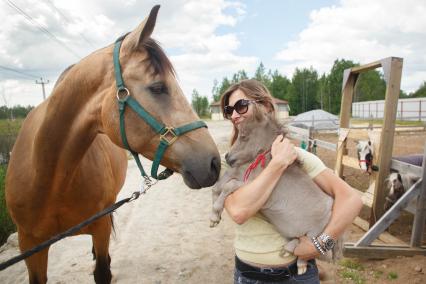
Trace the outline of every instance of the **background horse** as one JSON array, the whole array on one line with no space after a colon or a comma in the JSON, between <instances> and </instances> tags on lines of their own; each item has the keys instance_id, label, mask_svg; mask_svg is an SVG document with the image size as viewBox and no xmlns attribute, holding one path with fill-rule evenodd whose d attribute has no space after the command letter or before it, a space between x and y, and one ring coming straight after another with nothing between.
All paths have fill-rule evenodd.
<instances>
[{"instance_id":1,"label":"background horse","mask_svg":"<svg viewBox=\"0 0 426 284\"><path fill-rule=\"evenodd\" d=\"M50 97L30 113L24 122L13 149L6 177L6 201L12 218L17 226L20 250L25 251L77 224L99 211L113 204L124 182L127 168L127 157L120 134L117 92L114 76L113 53L114 46L110 45L93 53L66 70L61 76ZM123 78L132 98L149 111L156 120L168 126L180 126L198 119L183 94L176 80L171 63L156 42L150 38L155 24L159 6L155 6L141 24L124 38L119 55ZM166 151L162 161L163 165L182 174L185 182L190 188L199 188L214 185L220 170L220 157L214 142L205 128L198 128L179 137ZM108 283L112 280L108 250L112 221L106 216L82 229L79 233L92 235L96 261L94 276L96 283ZM127 140L133 151L152 159L159 141L159 135L133 111L128 109L124 116ZM30 283L46 283L47 277L48 247L42 251L26 259Z\"/></svg>"}]
</instances>

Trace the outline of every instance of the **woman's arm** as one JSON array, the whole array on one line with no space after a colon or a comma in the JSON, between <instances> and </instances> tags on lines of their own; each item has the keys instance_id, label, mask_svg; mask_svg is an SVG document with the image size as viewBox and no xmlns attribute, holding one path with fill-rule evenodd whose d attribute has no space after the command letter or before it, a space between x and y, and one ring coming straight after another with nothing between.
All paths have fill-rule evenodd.
<instances>
[{"instance_id":1,"label":"woman's arm","mask_svg":"<svg viewBox=\"0 0 426 284\"><path fill-rule=\"evenodd\" d=\"M283 139L283 135L279 135L272 145L271 150L272 159L265 169L254 180L249 183L244 185L228 196L225 200L225 208L229 216L238 224L242 224L252 216L256 214L265 203L269 197L276 184L286 168L296 160L297 154L292 143L287 139Z\"/></svg>"},{"instance_id":2,"label":"woman's arm","mask_svg":"<svg viewBox=\"0 0 426 284\"><path fill-rule=\"evenodd\" d=\"M352 222L359 213L363 205L360 195L344 181L333 173L330 169L326 169L316 176L313 180L324 192L334 198L333 208L330 220L324 231L327 235L331 236L335 240L343 234L345 230ZM318 252L310 239L306 237L301 237L299 246L295 249L294 254L302 259L307 260L319 256L319 252Z\"/></svg>"}]
</instances>

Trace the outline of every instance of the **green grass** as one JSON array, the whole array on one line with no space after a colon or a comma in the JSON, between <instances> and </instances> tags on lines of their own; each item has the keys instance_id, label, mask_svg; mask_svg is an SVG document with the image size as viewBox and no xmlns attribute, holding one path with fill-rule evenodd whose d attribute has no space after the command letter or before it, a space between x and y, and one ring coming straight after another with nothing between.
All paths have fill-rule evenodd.
<instances>
[{"instance_id":1,"label":"green grass","mask_svg":"<svg viewBox=\"0 0 426 284\"><path fill-rule=\"evenodd\" d=\"M341 271L340 272L340 276L345 279L352 280L353 283L358 284L362 284L366 283L364 279L359 271L346 268Z\"/></svg>"},{"instance_id":2,"label":"green grass","mask_svg":"<svg viewBox=\"0 0 426 284\"><path fill-rule=\"evenodd\" d=\"M10 234L16 231L16 229L7 211L5 199L5 179L7 166L5 165L0 165L0 245L4 243L7 239Z\"/></svg>"},{"instance_id":3,"label":"green grass","mask_svg":"<svg viewBox=\"0 0 426 284\"><path fill-rule=\"evenodd\" d=\"M339 273L342 278L347 279L352 281L352 283L358 284L362 284L366 283L365 280L362 275L362 271L364 271L364 267L360 263L353 259L351 259L345 258L339 262L339 264L343 269L340 270Z\"/></svg>"},{"instance_id":4,"label":"green grass","mask_svg":"<svg viewBox=\"0 0 426 284\"><path fill-rule=\"evenodd\" d=\"M343 259L339 262L340 266L350 269L359 271L363 271L364 269L364 267L360 263L353 259L346 258L344 259Z\"/></svg>"},{"instance_id":5,"label":"green grass","mask_svg":"<svg viewBox=\"0 0 426 284\"><path fill-rule=\"evenodd\" d=\"M395 122L396 126L425 126L425 123L421 121L414 121L400 120L396 120ZM364 120L360 119L356 119L354 118L352 119L351 120L351 124L363 124L371 122L372 124L377 125L381 125L383 124L383 120L381 119L371 119L373 120L368 119Z\"/></svg>"},{"instance_id":6,"label":"green grass","mask_svg":"<svg viewBox=\"0 0 426 284\"><path fill-rule=\"evenodd\" d=\"M388 275L388 279L393 280L397 279L398 278L398 274L395 272L389 272Z\"/></svg>"},{"instance_id":7,"label":"green grass","mask_svg":"<svg viewBox=\"0 0 426 284\"><path fill-rule=\"evenodd\" d=\"M23 120L24 119L7 120L9 119L1 119L0 122L0 135L8 135L12 134L16 135L21 127Z\"/></svg>"},{"instance_id":8,"label":"green grass","mask_svg":"<svg viewBox=\"0 0 426 284\"><path fill-rule=\"evenodd\" d=\"M3 159L7 159L5 160L8 161L10 152L16 139L18 133L24 119L9 120L3 119L0 122L0 153ZM17 230L16 229L9 215L6 207L5 196L5 180L7 165L3 164L0 164L0 245L4 243L7 239L10 234ZM0 161L4 163L4 160Z\"/></svg>"}]
</instances>

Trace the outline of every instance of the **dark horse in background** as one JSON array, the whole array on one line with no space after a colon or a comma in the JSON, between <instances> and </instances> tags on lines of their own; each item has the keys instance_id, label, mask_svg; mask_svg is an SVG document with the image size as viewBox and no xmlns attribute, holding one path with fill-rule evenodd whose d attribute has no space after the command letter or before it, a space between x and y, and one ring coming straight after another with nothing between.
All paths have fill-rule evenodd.
<instances>
[{"instance_id":1,"label":"dark horse in background","mask_svg":"<svg viewBox=\"0 0 426 284\"><path fill-rule=\"evenodd\" d=\"M53 91L51 96L29 114L23 125L13 149L6 178L6 202L12 218L17 226L20 250L25 251L81 222L97 212L113 204L124 182L127 168L127 157L120 134L118 105L113 62L113 44L94 52L65 71ZM159 6L156 6L142 23L124 38L120 51L119 59L124 80L132 98L150 112L155 119L165 125L174 127L187 124L198 119L183 94L176 80L172 65L160 47L151 37L155 24ZM185 182L191 189L212 186L217 180L220 168L220 157L213 139L205 128L198 128L179 137L166 151L162 161L163 165L182 174ZM112 276L110 270L109 243L112 224L111 218L105 216L81 230L78 234L91 234L96 258L94 276L96 283L110 283ZM153 160L160 136L132 110L127 110L124 117L127 139L133 151ZM26 259L30 283L47 283L48 248Z\"/></svg>"}]
</instances>

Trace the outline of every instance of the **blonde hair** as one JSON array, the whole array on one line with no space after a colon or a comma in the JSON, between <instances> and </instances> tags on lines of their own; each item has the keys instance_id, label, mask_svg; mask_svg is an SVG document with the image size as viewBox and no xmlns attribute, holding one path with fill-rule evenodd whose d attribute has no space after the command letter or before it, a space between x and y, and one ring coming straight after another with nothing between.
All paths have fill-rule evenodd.
<instances>
[{"instance_id":1,"label":"blonde hair","mask_svg":"<svg viewBox=\"0 0 426 284\"><path fill-rule=\"evenodd\" d=\"M275 118L275 107L272 96L269 91L264 84L254 79L246 79L248 80L243 80L230 86L221 96L221 108L223 112L224 107L228 105L230 96L237 90L241 90L248 98L256 101L257 103L252 105L254 106L253 113L255 117L267 112L272 114ZM238 130L234 124L232 137L230 142L232 146L236 140L238 136ZM224 112L223 113L223 114L226 119Z\"/></svg>"}]
</instances>

